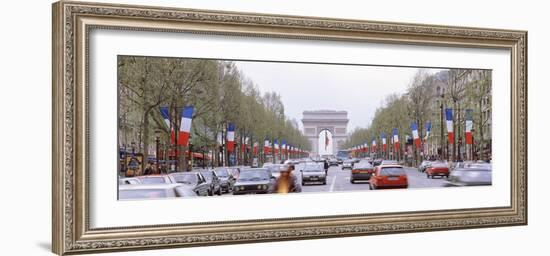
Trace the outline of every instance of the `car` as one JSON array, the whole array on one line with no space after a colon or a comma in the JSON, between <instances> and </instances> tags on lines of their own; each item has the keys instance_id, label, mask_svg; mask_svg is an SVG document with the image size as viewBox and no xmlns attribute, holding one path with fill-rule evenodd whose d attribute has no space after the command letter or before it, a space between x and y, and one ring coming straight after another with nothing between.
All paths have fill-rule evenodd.
<instances>
[{"instance_id":1,"label":"car","mask_svg":"<svg viewBox=\"0 0 550 256\"><path fill-rule=\"evenodd\" d=\"M197 195L190 189L185 187L180 184L174 183L158 183L154 184L130 184L120 185L118 195L119 200L147 199L163 198L184 197L194 197Z\"/></svg>"},{"instance_id":2,"label":"car","mask_svg":"<svg viewBox=\"0 0 550 256\"><path fill-rule=\"evenodd\" d=\"M339 163L338 159L334 158L331 158L328 160L329 166L338 166L339 164Z\"/></svg>"},{"instance_id":3,"label":"car","mask_svg":"<svg viewBox=\"0 0 550 256\"><path fill-rule=\"evenodd\" d=\"M266 166L264 163L264 168L265 168L270 171L272 176L276 178L278 178L280 175L281 170L288 168L288 165L282 164L271 164Z\"/></svg>"},{"instance_id":4,"label":"car","mask_svg":"<svg viewBox=\"0 0 550 256\"><path fill-rule=\"evenodd\" d=\"M137 176L136 178L140 180L141 184L162 184L177 183L168 175L148 175L144 176Z\"/></svg>"},{"instance_id":5,"label":"car","mask_svg":"<svg viewBox=\"0 0 550 256\"><path fill-rule=\"evenodd\" d=\"M350 179L350 183L354 184L356 180L370 180L372 175L374 172L374 166L370 164L367 160L363 160L356 164L355 164L351 171Z\"/></svg>"},{"instance_id":6,"label":"car","mask_svg":"<svg viewBox=\"0 0 550 256\"><path fill-rule=\"evenodd\" d=\"M420 172L424 172L427 167L433 162L431 161L425 160L423 161L422 161L418 168L419 173Z\"/></svg>"},{"instance_id":7,"label":"car","mask_svg":"<svg viewBox=\"0 0 550 256\"><path fill-rule=\"evenodd\" d=\"M236 179L233 175L229 170L230 168L221 167L219 168L214 169L215 174L217 175L220 180L220 184L222 189L222 192L227 193L228 193L232 192L233 184L234 184ZM233 168L237 170L239 169L235 168Z\"/></svg>"},{"instance_id":8,"label":"car","mask_svg":"<svg viewBox=\"0 0 550 256\"><path fill-rule=\"evenodd\" d=\"M322 166L317 164L306 164L302 170L300 171L301 175L301 185L305 185L306 182L310 182L321 183L325 186L327 181L326 178L326 174Z\"/></svg>"},{"instance_id":9,"label":"car","mask_svg":"<svg viewBox=\"0 0 550 256\"><path fill-rule=\"evenodd\" d=\"M372 165L376 167L377 166L381 165L381 164L383 160L381 159L376 159L372 161Z\"/></svg>"},{"instance_id":10,"label":"car","mask_svg":"<svg viewBox=\"0 0 550 256\"><path fill-rule=\"evenodd\" d=\"M133 177L129 178L119 178L119 185L138 184L142 184L141 183L140 179Z\"/></svg>"},{"instance_id":11,"label":"car","mask_svg":"<svg viewBox=\"0 0 550 256\"><path fill-rule=\"evenodd\" d=\"M201 196L207 196L212 194L210 184L208 184L205 177L199 172L177 172L169 174L176 183L181 184L188 187L195 192L196 195Z\"/></svg>"},{"instance_id":12,"label":"car","mask_svg":"<svg viewBox=\"0 0 550 256\"><path fill-rule=\"evenodd\" d=\"M354 160L352 159L346 159L348 160L344 160L342 164L342 170L347 169L352 169L354 165Z\"/></svg>"},{"instance_id":13,"label":"car","mask_svg":"<svg viewBox=\"0 0 550 256\"><path fill-rule=\"evenodd\" d=\"M492 169L485 166L485 168L481 167L456 168L452 172L448 179L445 182L443 186L447 187L466 186L475 186L492 185Z\"/></svg>"},{"instance_id":14,"label":"car","mask_svg":"<svg viewBox=\"0 0 550 256\"><path fill-rule=\"evenodd\" d=\"M427 167L425 171L427 178L432 178L435 176L445 177L449 178L449 165L445 162L433 162Z\"/></svg>"},{"instance_id":15,"label":"car","mask_svg":"<svg viewBox=\"0 0 550 256\"><path fill-rule=\"evenodd\" d=\"M382 188L408 188L408 178L403 166L399 165L380 165L376 166L372 175L370 179L369 186L371 190Z\"/></svg>"},{"instance_id":16,"label":"car","mask_svg":"<svg viewBox=\"0 0 550 256\"><path fill-rule=\"evenodd\" d=\"M221 183L220 179L212 169L204 169L196 171L203 175L206 180L206 181L210 186L211 195L215 194L221 197L222 193Z\"/></svg>"},{"instance_id":17,"label":"car","mask_svg":"<svg viewBox=\"0 0 550 256\"><path fill-rule=\"evenodd\" d=\"M276 178L272 176L271 171L266 168L251 168L247 169L242 169L240 173L239 177L235 182L233 186L232 193L233 195L250 194L265 194L273 192L273 184L275 179Z\"/></svg>"}]
</instances>

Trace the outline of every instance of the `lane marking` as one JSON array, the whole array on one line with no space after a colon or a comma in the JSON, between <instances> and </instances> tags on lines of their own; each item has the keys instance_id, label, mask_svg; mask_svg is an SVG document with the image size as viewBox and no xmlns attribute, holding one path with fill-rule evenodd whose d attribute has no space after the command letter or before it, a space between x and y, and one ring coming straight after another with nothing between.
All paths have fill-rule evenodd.
<instances>
[{"instance_id":1,"label":"lane marking","mask_svg":"<svg viewBox=\"0 0 550 256\"><path fill-rule=\"evenodd\" d=\"M329 192L333 192L336 179L337 175L335 175L332 180L331 185L329 191Z\"/></svg>"}]
</instances>

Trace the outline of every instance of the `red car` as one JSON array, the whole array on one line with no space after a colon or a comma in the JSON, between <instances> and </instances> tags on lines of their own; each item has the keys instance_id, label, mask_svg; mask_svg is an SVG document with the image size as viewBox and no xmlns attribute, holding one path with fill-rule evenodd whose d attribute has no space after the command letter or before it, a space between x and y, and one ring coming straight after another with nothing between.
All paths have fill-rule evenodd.
<instances>
[{"instance_id":1,"label":"red car","mask_svg":"<svg viewBox=\"0 0 550 256\"><path fill-rule=\"evenodd\" d=\"M426 171L427 178L432 178L435 176L445 176L447 179L449 176L449 167L447 163L445 162L433 162L427 167L425 173Z\"/></svg>"},{"instance_id":2,"label":"red car","mask_svg":"<svg viewBox=\"0 0 550 256\"><path fill-rule=\"evenodd\" d=\"M404 169L401 165L380 165L375 167L375 171L370 179L369 185L370 189L387 188L408 188L408 180L407 175Z\"/></svg>"}]
</instances>

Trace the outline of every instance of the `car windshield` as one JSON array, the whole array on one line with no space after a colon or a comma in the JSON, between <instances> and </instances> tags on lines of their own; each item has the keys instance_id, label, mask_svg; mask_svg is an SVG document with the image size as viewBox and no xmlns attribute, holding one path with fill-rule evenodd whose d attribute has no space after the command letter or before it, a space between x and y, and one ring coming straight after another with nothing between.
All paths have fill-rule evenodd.
<instances>
[{"instance_id":1,"label":"car windshield","mask_svg":"<svg viewBox=\"0 0 550 256\"><path fill-rule=\"evenodd\" d=\"M403 168L397 167L386 167L381 169L380 174L383 176L401 176L406 175L405 170L404 172Z\"/></svg>"},{"instance_id":2,"label":"car windshield","mask_svg":"<svg viewBox=\"0 0 550 256\"><path fill-rule=\"evenodd\" d=\"M220 177L228 177L229 175L229 173L227 169L219 169L215 170L216 175Z\"/></svg>"},{"instance_id":3,"label":"car windshield","mask_svg":"<svg viewBox=\"0 0 550 256\"><path fill-rule=\"evenodd\" d=\"M198 179L196 175L196 174L189 173L187 174L183 174L175 175L173 176L176 182L178 183L193 184L197 184Z\"/></svg>"},{"instance_id":4,"label":"car windshield","mask_svg":"<svg viewBox=\"0 0 550 256\"><path fill-rule=\"evenodd\" d=\"M315 164L310 164L312 165L306 165L303 170L305 172L318 172L322 171L321 167L319 165Z\"/></svg>"},{"instance_id":5,"label":"car windshield","mask_svg":"<svg viewBox=\"0 0 550 256\"><path fill-rule=\"evenodd\" d=\"M141 183L144 184L161 184L166 183L164 177L144 177L142 178L141 179Z\"/></svg>"},{"instance_id":6,"label":"car windshield","mask_svg":"<svg viewBox=\"0 0 550 256\"><path fill-rule=\"evenodd\" d=\"M120 190L119 193L119 199L123 200L126 199L130 199L151 198L163 198L167 197L167 191L163 189L138 189L134 190Z\"/></svg>"},{"instance_id":7,"label":"car windshield","mask_svg":"<svg viewBox=\"0 0 550 256\"><path fill-rule=\"evenodd\" d=\"M267 171L265 170L247 170L245 171L241 171L240 175L239 176L239 181L254 181L265 180L269 180L270 177Z\"/></svg>"}]
</instances>

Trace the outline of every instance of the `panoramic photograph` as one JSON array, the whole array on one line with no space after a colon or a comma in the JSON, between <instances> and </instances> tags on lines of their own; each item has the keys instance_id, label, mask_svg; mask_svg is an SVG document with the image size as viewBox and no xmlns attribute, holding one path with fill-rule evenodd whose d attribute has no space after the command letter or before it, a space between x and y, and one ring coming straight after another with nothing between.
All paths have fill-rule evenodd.
<instances>
[{"instance_id":1,"label":"panoramic photograph","mask_svg":"<svg viewBox=\"0 0 550 256\"><path fill-rule=\"evenodd\" d=\"M492 186L492 70L473 69L384 66L347 64L180 58L120 55L118 59L118 169L118 200L136 200L170 198L226 197L261 194L320 193L398 189L403 190L474 186Z\"/></svg>"}]
</instances>

